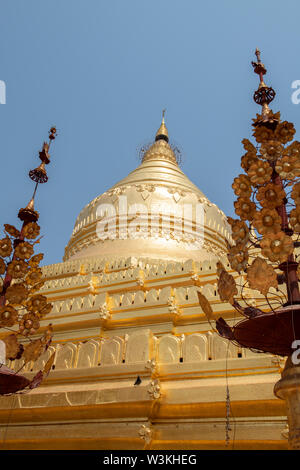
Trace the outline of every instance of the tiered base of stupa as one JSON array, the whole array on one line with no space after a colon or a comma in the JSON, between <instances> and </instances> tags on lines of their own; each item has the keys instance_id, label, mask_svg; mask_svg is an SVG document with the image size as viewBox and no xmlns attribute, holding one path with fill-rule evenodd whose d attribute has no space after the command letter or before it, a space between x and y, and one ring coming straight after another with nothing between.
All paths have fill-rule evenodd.
<instances>
[{"instance_id":1,"label":"tiered base of stupa","mask_svg":"<svg viewBox=\"0 0 300 470\"><path fill-rule=\"evenodd\" d=\"M54 304L53 312L46 317L45 325L52 321L54 326L54 341L48 352L36 363L25 367L24 374L30 378L45 362L55 348L56 352L55 368L41 386L27 394L14 395L0 398L0 437L2 449L254 449L287 449L285 430L287 421L284 401L276 399L273 393L274 384L279 380L282 361L277 357L236 348L214 333L198 303L197 290L201 288L211 304L216 318L222 316L231 325L236 319L236 314L231 305L221 302L216 292L216 261L177 263L157 260L131 258L112 262L103 259L87 258L45 267L44 272L47 281L43 290ZM226 386L228 382L230 396L230 440L226 448ZM16 369L21 368L19 363L7 365Z\"/></svg>"}]
</instances>

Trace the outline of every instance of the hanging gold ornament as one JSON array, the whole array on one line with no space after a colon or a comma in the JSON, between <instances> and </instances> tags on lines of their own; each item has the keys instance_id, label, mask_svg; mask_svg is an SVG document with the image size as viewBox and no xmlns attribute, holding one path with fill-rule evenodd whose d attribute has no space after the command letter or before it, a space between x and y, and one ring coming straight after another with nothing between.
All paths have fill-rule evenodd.
<instances>
[{"instance_id":1,"label":"hanging gold ornament","mask_svg":"<svg viewBox=\"0 0 300 470\"><path fill-rule=\"evenodd\" d=\"M275 168L277 173L279 174L282 179L292 180L296 177L300 177L300 160L297 156L293 156L285 155L277 161Z\"/></svg>"},{"instance_id":2,"label":"hanging gold ornament","mask_svg":"<svg viewBox=\"0 0 300 470\"><path fill-rule=\"evenodd\" d=\"M235 281L232 275L231 275L224 270L222 270L219 276L218 283L217 287L221 302L222 301L228 302L232 304L234 303L234 296L238 294L238 292Z\"/></svg>"},{"instance_id":3,"label":"hanging gold ornament","mask_svg":"<svg viewBox=\"0 0 300 470\"><path fill-rule=\"evenodd\" d=\"M266 183L270 181L272 173L272 168L269 164L269 163L265 161L257 160L257 162L252 164L249 169L248 171L248 175L252 184L255 186L261 185Z\"/></svg>"},{"instance_id":4,"label":"hanging gold ornament","mask_svg":"<svg viewBox=\"0 0 300 470\"><path fill-rule=\"evenodd\" d=\"M233 219L229 217L227 219L228 222L231 226L232 234L231 232L232 237L236 244L239 244L246 245L249 239L249 229L246 223L245 222L238 219Z\"/></svg>"},{"instance_id":5,"label":"hanging gold ornament","mask_svg":"<svg viewBox=\"0 0 300 470\"><path fill-rule=\"evenodd\" d=\"M254 202L250 201L250 199L249 198L245 198L239 197L234 203L235 211L238 216L243 220L247 220L251 221L253 218L256 210L256 206Z\"/></svg>"},{"instance_id":6,"label":"hanging gold ornament","mask_svg":"<svg viewBox=\"0 0 300 470\"><path fill-rule=\"evenodd\" d=\"M245 271L246 268L248 263L249 254L247 249L244 245L240 244L237 245L232 247L231 248L227 255L229 261L232 269L240 273L241 271Z\"/></svg>"},{"instance_id":7,"label":"hanging gold ornament","mask_svg":"<svg viewBox=\"0 0 300 470\"><path fill-rule=\"evenodd\" d=\"M256 198L259 202L264 208L272 209L278 207L283 203L283 199L285 198L285 193L283 189L279 186L272 183L268 183L268 184L259 188L256 195Z\"/></svg>"},{"instance_id":8,"label":"hanging gold ornament","mask_svg":"<svg viewBox=\"0 0 300 470\"><path fill-rule=\"evenodd\" d=\"M12 245L10 239L7 237L6 237L0 240L0 256L5 257L7 257L11 255L12 251Z\"/></svg>"},{"instance_id":9,"label":"hanging gold ornament","mask_svg":"<svg viewBox=\"0 0 300 470\"><path fill-rule=\"evenodd\" d=\"M299 233L300 231L300 206L296 206L296 208L291 211L289 220L290 224L295 232Z\"/></svg>"},{"instance_id":10,"label":"hanging gold ornament","mask_svg":"<svg viewBox=\"0 0 300 470\"><path fill-rule=\"evenodd\" d=\"M281 218L275 209L267 209L265 208L260 211L256 212L253 219L253 225L262 236L269 233L278 233L281 229Z\"/></svg>"},{"instance_id":11,"label":"hanging gold ornament","mask_svg":"<svg viewBox=\"0 0 300 470\"><path fill-rule=\"evenodd\" d=\"M250 180L248 176L243 174L240 174L239 176L235 178L233 183L232 186L234 193L238 196L248 198L250 197L252 193L251 184Z\"/></svg>"},{"instance_id":12,"label":"hanging gold ornament","mask_svg":"<svg viewBox=\"0 0 300 470\"><path fill-rule=\"evenodd\" d=\"M208 300L207 299L202 293L198 291L197 293L198 295L199 303L203 311L209 320L213 318L213 311Z\"/></svg>"},{"instance_id":13,"label":"hanging gold ornament","mask_svg":"<svg viewBox=\"0 0 300 470\"><path fill-rule=\"evenodd\" d=\"M277 141L268 141L270 142L266 142L261 145L260 150L261 157L269 161L274 161L278 159L281 155L283 150L283 147L281 143Z\"/></svg>"},{"instance_id":14,"label":"hanging gold ornament","mask_svg":"<svg viewBox=\"0 0 300 470\"><path fill-rule=\"evenodd\" d=\"M296 132L293 124L289 122L285 121L283 122L278 124L275 131L275 139L279 140L281 143L285 144L293 139L293 137L295 133Z\"/></svg>"},{"instance_id":15,"label":"hanging gold ornament","mask_svg":"<svg viewBox=\"0 0 300 470\"><path fill-rule=\"evenodd\" d=\"M283 263L283 262L287 261L289 255L292 254L294 247L292 239L283 232L282 231L277 233L269 233L263 237L260 243L261 248L263 256L267 257L270 261Z\"/></svg>"},{"instance_id":16,"label":"hanging gold ornament","mask_svg":"<svg viewBox=\"0 0 300 470\"><path fill-rule=\"evenodd\" d=\"M241 161L241 167L247 172L252 164L257 162L258 160L256 153L256 150L255 152L251 151L253 152L248 152L244 155L242 156Z\"/></svg>"},{"instance_id":17,"label":"hanging gold ornament","mask_svg":"<svg viewBox=\"0 0 300 470\"><path fill-rule=\"evenodd\" d=\"M247 280L250 288L257 290L266 297L271 287L277 288L278 286L277 276L272 266L267 263L263 258L257 257L251 265L247 270Z\"/></svg>"}]
</instances>

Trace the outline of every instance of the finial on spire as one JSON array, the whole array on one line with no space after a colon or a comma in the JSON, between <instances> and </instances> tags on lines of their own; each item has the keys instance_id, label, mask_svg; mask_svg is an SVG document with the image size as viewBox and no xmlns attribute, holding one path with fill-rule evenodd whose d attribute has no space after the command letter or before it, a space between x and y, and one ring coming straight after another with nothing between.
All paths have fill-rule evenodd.
<instances>
[{"instance_id":1,"label":"finial on spire","mask_svg":"<svg viewBox=\"0 0 300 470\"><path fill-rule=\"evenodd\" d=\"M255 53L257 58L257 62L251 62L255 73L259 75L260 79L260 83L257 91L255 92L253 97L255 102L265 108L275 97L275 92L273 88L269 87L265 84L263 79L263 75L265 75L267 71L264 65L261 61L260 51L257 47Z\"/></svg>"},{"instance_id":2,"label":"finial on spire","mask_svg":"<svg viewBox=\"0 0 300 470\"><path fill-rule=\"evenodd\" d=\"M165 115L166 109L163 109L162 112L162 120L161 125L156 134L155 140L164 140L167 142L169 141L168 132L167 128L165 124Z\"/></svg>"}]
</instances>

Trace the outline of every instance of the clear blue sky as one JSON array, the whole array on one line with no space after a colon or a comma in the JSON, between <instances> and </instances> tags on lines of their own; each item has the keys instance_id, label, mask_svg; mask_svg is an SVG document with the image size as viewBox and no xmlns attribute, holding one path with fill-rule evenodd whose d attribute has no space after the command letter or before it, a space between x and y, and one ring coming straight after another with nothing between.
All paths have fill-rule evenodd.
<instances>
[{"instance_id":1,"label":"clear blue sky","mask_svg":"<svg viewBox=\"0 0 300 470\"><path fill-rule=\"evenodd\" d=\"M60 133L53 146L51 163L48 167L49 183L40 186L36 204L44 237L39 248L46 253L45 264L59 262L72 231L77 214L89 201L109 188L138 165L138 147L152 139L160 122L162 108L167 108L166 118L170 136L184 150L183 170L203 192L227 214L232 216L234 195L231 186L233 178L240 173L240 158L243 152L241 140L251 135L251 120L260 109L251 99L258 82L250 64L256 45L262 50L262 58L268 70L266 82L275 88L277 95L272 105L274 111L281 110L282 117L294 122L300 133L300 106L291 103L291 82L300 78L299 42L300 30L300 1L238 0L217 1L183 0L0 0L0 79L7 83L7 103L0 106L1 203L0 210L1 223L18 223L17 212L31 197L33 184L26 174L39 164L38 151L50 127L55 123Z\"/></svg>"}]
</instances>

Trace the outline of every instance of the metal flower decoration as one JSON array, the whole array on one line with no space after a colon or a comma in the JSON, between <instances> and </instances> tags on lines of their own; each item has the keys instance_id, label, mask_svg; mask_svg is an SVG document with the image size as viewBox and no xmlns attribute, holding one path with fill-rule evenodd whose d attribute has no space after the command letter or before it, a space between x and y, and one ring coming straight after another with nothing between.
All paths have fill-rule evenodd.
<instances>
[{"instance_id":1,"label":"metal flower decoration","mask_svg":"<svg viewBox=\"0 0 300 470\"><path fill-rule=\"evenodd\" d=\"M32 180L36 182L33 196L28 205L19 211L18 216L22 223L20 230L9 224L4 225L5 236L0 241L0 330L0 340L5 347L6 355L6 360L13 361L17 359L23 359L23 363L37 360L44 351L49 347L52 337L52 328L50 324L41 338L31 339L39 333L41 319L46 315L51 312L52 304L48 302L46 296L35 293L43 286L42 271L39 267L39 263L43 258L43 254L34 254L35 244L39 242L40 228L37 222L39 215L34 208L34 199L38 184L46 182L45 178L38 178L38 171L32 170L29 175ZM25 388L30 389L39 385L43 379L49 372L49 363L45 370L38 373L31 381L17 372L11 371L4 364L0 364L0 394L6 394L15 393ZM56 131L52 127L49 137L49 144L44 144L40 157L44 166L50 162L49 147L55 137ZM45 176L47 170L43 169Z\"/></svg>"},{"instance_id":2,"label":"metal flower decoration","mask_svg":"<svg viewBox=\"0 0 300 470\"><path fill-rule=\"evenodd\" d=\"M238 199L234 203L237 219L227 218L232 230L233 246L228 246L227 254L231 269L237 273L228 274L223 266L217 266L218 280L218 291L221 301L230 302L238 312L246 317L231 328L222 318L217 320L216 325L220 335L244 347L284 356L292 354L292 338L300 338L300 292L299 288L300 272L299 255L297 249L300 245L300 142L296 141L292 142L295 132L293 124L286 121L281 122L280 113L274 113L268 106L275 96L275 91L264 83L263 76L267 71L260 59L260 52L256 50L257 62L252 63L254 70L260 77L260 84L254 95L254 101L262 107L262 111L253 121L255 144L244 138L242 142L246 154L242 157L241 166L245 173L237 176L234 180L232 187ZM251 291L260 291L260 297L253 293L253 299L260 308L249 304L242 290Z\"/></svg>"}]
</instances>

